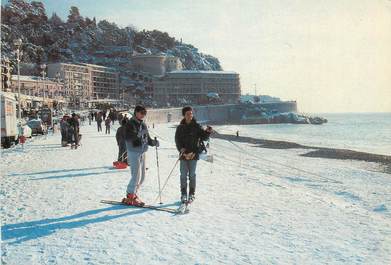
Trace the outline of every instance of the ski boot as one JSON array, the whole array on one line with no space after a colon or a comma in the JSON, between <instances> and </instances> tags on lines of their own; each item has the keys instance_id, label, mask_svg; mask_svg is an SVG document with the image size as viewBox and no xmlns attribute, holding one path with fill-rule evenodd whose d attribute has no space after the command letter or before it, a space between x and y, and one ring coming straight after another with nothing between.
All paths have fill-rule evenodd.
<instances>
[{"instance_id":1,"label":"ski boot","mask_svg":"<svg viewBox=\"0 0 391 265\"><path fill-rule=\"evenodd\" d=\"M182 194L181 197L181 203L186 203L187 201L187 195L186 194Z\"/></svg>"},{"instance_id":2,"label":"ski boot","mask_svg":"<svg viewBox=\"0 0 391 265\"><path fill-rule=\"evenodd\" d=\"M188 200L188 204L191 204L195 199L195 195L193 194L189 194Z\"/></svg>"},{"instance_id":3,"label":"ski boot","mask_svg":"<svg viewBox=\"0 0 391 265\"><path fill-rule=\"evenodd\" d=\"M140 200L136 194L129 194L131 193L127 194L127 197L122 200L122 203L132 206L142 207L146 204Z\"/></svg>"}]
</instances>

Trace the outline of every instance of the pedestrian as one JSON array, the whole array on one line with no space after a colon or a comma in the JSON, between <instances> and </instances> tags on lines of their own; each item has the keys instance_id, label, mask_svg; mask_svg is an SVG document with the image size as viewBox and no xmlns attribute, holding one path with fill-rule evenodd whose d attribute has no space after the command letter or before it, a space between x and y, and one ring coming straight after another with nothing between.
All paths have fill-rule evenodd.
<instances>
[{"instance_id":1,"label":"pedestrian","mask_svg":"<svg viewBox=\"0 0 391 265\"><path fill-rule=\"evenodd\" d=\"M92 119L91 115L88 115L89 125L91 125Z\"/></svg>"},{"instance_id":2,"label":"pedestrian","mask_svg":"<svg viewBox=\"0 0 391 265\"><path fill-rule=\"evenodd\" d=\"M77 115L74 113L72 113L71 118L69 121L70 132L71 142L71 147L74 147L76 150L79 143L79 123Z\"/></svg>"},{"instance_id":3,"label":"pedestrian","mask_svg":"<svg viewBox=\"0 0 391 265\"><path fill-rule=\"evenodd\" d=\"M115 117L114 110L110 110L109 115L108 115L112 123L112 125L114 125L115 119Z\"/></svg>"},{"instance_id":4,"label":"pedestrian","mask_svg":"<svg viewBox=\"0 0 391 265\"><path fill-rule=\"evenodd\" d=\"M123 115L120 113L119 112L117 118L120 125L122 124Z\"/></svg>"},{"instance_id":5,"label":"pedestrian","mask_svg":"<svg viewBox=\"0 0 391 265\"><path fill-rule=\"evenodd\" d=\"M110 134L110 132L111 120L109 116L108 116L105 121L105 134Z\"/></svg>"},{"instance_id":6,"label":"pedestrian","mask_svg":"<svg viewBox=\"0 0 391 265\"><path fill-rule=\"evenodd\" d=\"M96 118L97 125L98 131L98 132L102 131L102 125L101 125L103 120L102 119L102 115L101 113L97 113Z\"/></svg>"},{"instance_id":7,"label":"pedestrian","mask_svg":"<svg viewBox=\"0 0 391 265\"><path fill-rule=\"evenodd\" d=\"M126 191L126 198L123 199L122 202L129 205L138 206L143 206L144 202L138 197L137 193L145 178L146 160L146 153L148 149L148 146L159 146L159 141L151 139L147 126L144 121L147 112L145 107L139 105L135 107L134 115L125 125L125 132L124 136L128 157L128 165L130 166L131 178Z\"/></svg>"},{"instance_id":8,"label":"pedestrian","mask_svg":"<svg viewBox=\"0 0 391 265\"><path fill-rule=\"evenodd\" d=\"M119 150L117 162L118 161L127 163L127 156L125 140L124 136L125 134L125 130L126 120L121 120L121 126L117 129L116 136L117 143Z\"/></svg>"},{"instance_id":9,"label":"pedestrian","mask_svg":"<svg viewBox=\"0 0 391 265\"><path fill-rule=\"evenodd\" d=\"M67 146L68 142L68 120L69 116L68 115L64 115L60 122L61 136L61 144L63 147Z\"/></svg>"},{"instance_id":10,"label":"pedestrian","mask_svg":"<svg viewBox=\"0 0 391 265\"><path fill-rule=\"evenodd\" d=\"M182 203L190 203L195 200L196 178L196 170L197 162L199 159L199 155L202 151L203 141L207 140L212 131L212 127L208 126L207 129L203 129L193 116L193 109L189 106L187 106L182 109L183 118L176 130L175 137L175 141L177 149L180 153L180 178L181 200ZM187 193L187 181L189 178L189 193Z\"/></svg>"}]
</instances>

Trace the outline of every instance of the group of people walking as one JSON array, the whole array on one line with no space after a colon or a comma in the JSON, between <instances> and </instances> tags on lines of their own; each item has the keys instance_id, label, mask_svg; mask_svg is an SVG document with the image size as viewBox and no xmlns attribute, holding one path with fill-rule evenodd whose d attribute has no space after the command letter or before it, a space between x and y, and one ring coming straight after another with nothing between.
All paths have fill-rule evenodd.
<instances>
[{"instance_id":1,"label":"group of people walking","mask_svg":"<svg viewBox=\"0 0 391 265\"><path fill-rule=\"evenodd\" d=\"M149 146L154 146L159 147L159 141L150 137L147 126L144 120L147 114L147 110L142 106L136 106L133 117L128 121L123 119L121 127L117 130L116 137L119 148L118 161L125 161L126 158L131 172L131 178L126 190L126 196L123 200L123 203L135 206L143 206L144 202L138 197L138 192L145 179L146 159L146 153ZM201 142L207 140L212 131L211 126L204 129L197 122L193 115L193 109L189 106L182 108L183 118L176 130L175 137L176 146L179 153L180 167L180 182L181 202L191 202L195 199L196 181L196 168L201 150ZM126 150L126 157L123 156Z\"/></svg>"},{"instance_id":2,"label":"group of people walking","mask_svg":"<svg viewBox=\"0 0 391 265\"><path fill-rule=\"evenodd\" d=\"M106 111L92 112L88 115L89 123L90 126L94 118L97 124L97 128L98 132L102 132L102 124L104 121L105 129L105 134L110 134L111 125L113 124L113 126L116 119L117 121L117 115L116 111L114 110L110 110L108 115ZM119 117L118 119L121 123L122 117Z\"/></svg>"}]
</instances>

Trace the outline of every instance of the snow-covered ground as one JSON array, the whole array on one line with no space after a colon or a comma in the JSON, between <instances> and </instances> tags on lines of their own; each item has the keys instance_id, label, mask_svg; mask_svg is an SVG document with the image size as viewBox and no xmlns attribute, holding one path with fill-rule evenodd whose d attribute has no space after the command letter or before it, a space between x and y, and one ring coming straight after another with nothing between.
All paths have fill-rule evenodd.
<instances>
[{"instance_id":1,"label":"snow-covered ground","mask_svg":"<svg viewBox=\"0 0 391 265\"><path fill-rule=\"evenodd\" d=\"M212 139L210 153L214 154L214 162L199 161L197 172L197 197L189 214L180 216L151 210L101 204L100 199L110 199L121 200L130 177L129 170L112 170L112 162L116 159L117 149L114 134L108 135L96 132L96 127L87 125L81 128L83 136L81 148L74 150L61 147L59 134L36 138L24 146L1 151L1 178L2 264L9 264L256 264L391 264L391 175L377 172L377 165L372 163L311 158L298 156L303 150L274 150L253 147L249 144L233 144L223 140ZM161 142L159 157L161 181L164 182L175 162L177 153L174 147L174 124L156 125L153 132L159 135ZM153 204L158 193L158 185L155 148L150 148L147 159L147 177L140 194L144 201ZM179 170L177 166L163 193L163 202L166 207L177 208L179 196Z\"/></svg>"}]
</instances>

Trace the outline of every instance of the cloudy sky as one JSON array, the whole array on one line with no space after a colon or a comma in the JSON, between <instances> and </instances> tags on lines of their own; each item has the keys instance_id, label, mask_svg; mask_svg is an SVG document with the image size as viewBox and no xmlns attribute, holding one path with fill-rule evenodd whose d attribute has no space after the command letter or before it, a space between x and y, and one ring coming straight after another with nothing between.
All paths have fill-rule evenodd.
<instances>
[{"instance_id":1,"label":"cloudy sky","mask_svg":"<svg viewBox=\"0 0 391 265\"><path fill-rule=\"evenodd\" d=\"M216 0L212 1L202 0L142 0L44 0L48 15L55 12L64 18L68 15L69 7L73 5L78 6L82 16L95 17L99 20L106 19L121 26L133 25L138 29L158 29L167 32L178 39L182 38L184 42L193 44L202 52L211 54L219 58L224 70L233 70L240 73L243 94L255 92L298 101L299 112L391 112L391 0Z\"/></svg>"}]
</instances>

